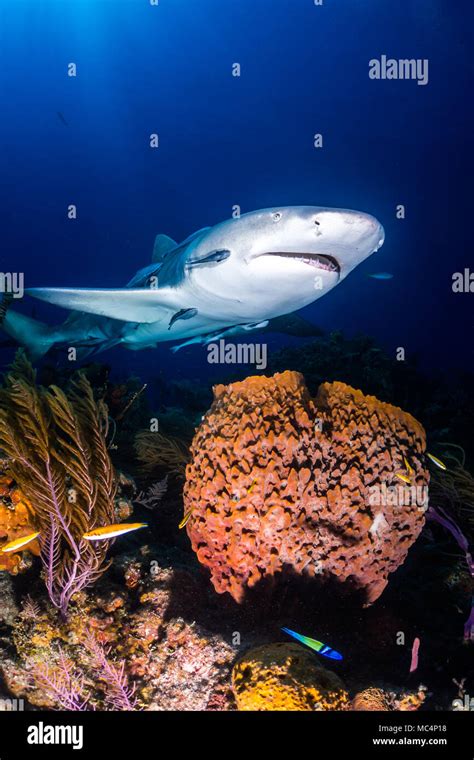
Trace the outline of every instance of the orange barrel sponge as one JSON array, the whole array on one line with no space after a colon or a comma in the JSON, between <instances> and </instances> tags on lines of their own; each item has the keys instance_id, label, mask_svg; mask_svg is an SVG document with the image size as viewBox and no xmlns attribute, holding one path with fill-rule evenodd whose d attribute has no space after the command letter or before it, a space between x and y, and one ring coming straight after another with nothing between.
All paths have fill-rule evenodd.
<instances>
[{"instance_id":1,"label":"orange barrel sponge","mask_svg":"<svg viewBox=\"0 0 474 760\"><path fill-rule=\"evenodd\" d=\"M424 525L429 475L424 463L425 435L423 428L411 415L339 382L322 384L315 399L311 399L302 374L289 371L269 377L257 376L226 386L215 386L213 403L194 436L184 491L184 514L190 515L186 528L198 560L208 569L216 592L229 592L236 601L242 602L246 589L286 568L299 574L318 575L321 581L331 578L364 591L367 605L379 597L387 583L388 575L401 565Z\"/></svg>"}]
</instances>

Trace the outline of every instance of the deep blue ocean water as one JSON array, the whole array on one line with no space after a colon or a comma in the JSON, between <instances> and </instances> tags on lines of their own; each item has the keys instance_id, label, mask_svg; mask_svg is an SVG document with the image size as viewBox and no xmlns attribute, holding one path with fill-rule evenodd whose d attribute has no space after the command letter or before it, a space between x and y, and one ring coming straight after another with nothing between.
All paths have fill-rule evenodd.
<instances>
[{"instance_id":1,"label":"deep blue ocean water","mask_svg":"<svg viewBox=\"0 0 474 760\"><path fill-rule=\"evenodd\" d=\"M386 228L386 243L376 257L366 261L330 294L306 309L303 315L324 329L371 335L393 356L398 345L417 355L427 371L473 368L474 293L452 293L452 274L470 266L474 272L472 187L472 72L473 13L470 4L445 0L327 0L319 7L311 0L160 0L156 7L147 0L0 0L1 208L0 270L25 272L26 285L113 287L124 285L134 272L150 262L155 234L162 231L180 241L195 230L230 217L235 203L244 211L279 205L316 205L353 208L374 214ZM166 346L133 354L118 348L102 356L119 371L132 371L147 378L160 368L177 377L203 377L210 371L203 349L192 348L173 356ZM368 75L368 60L381 57L429 59L429 84L420 87L415 81L372 81ZM64 311L25 299L20 309L52 323L64 319ZM270 351L297 340L275 334L269 340ZM390 281L378 281L367 277L373 270L394 273ZM77 204L78 219L68 221L66 211L69 203ZM160 149L150 149L149 134L159 133ZM313 134L323 133L324 149L314 149ZM77 77L66 76L69 62L77 63ZM396 219L397 204L406 206L406 219ZM241 63L241 77L231 76L234 62ZM2 366L12 354L3 349L0 360Z\"/></svg>"}]
</instances>

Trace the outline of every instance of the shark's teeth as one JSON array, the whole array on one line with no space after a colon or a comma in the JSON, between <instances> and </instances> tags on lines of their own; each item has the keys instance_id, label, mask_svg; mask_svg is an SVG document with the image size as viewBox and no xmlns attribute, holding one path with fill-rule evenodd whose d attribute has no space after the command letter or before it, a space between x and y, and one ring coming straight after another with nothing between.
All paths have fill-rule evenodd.
<instances>
[{"instance_id":1,"label":"shark's teeth","mask_svg":"<svg viewBox=\"0 0 474 760\"><path fill-rule=\"evenodd\" d=\"M304 263L320 270L340 273L340 268L336 259L330 255L318 254L301 254L290 252L271 252L263 255L279 256L277 257L287 258Z\"/></svg>"}]
</instances>

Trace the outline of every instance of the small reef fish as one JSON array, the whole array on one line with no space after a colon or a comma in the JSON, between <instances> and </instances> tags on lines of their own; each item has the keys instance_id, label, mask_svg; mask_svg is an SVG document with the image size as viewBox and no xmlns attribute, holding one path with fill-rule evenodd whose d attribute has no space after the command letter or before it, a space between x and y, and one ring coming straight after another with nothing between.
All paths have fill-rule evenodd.
<instances>
[{"instance_id":1,"label":"small reef fish","mask_svg":"<svg viewBox=\"0 0 474 760\"><path fill-rule=\"evenodd\" d=\"M141 528L148 527L147 523L125 523L123 524L112 524L107 526L94 529L83 534L82 538L86 540L93 541L106 540L123 535Z\"/></svg>"},{"instance_id":2,"label":"small reef fish","mask_svg":"<svg viewBox=\"0 0 474 760\"><path fill-rule=\"evenodd\" d=\"M40 534L39 532L35 532L9 542L0 548L3 553L12 552L24 547L26 545L37 538Z\"/></svg>"},{"instance_id":3,"label":"small reef fish","mask_svg":"<svg viewBox=\"0 0 474 760\"><path fill-rule=\"evenodd\" d=\"M409 476L413 475L414 471L414 470L411 466L406 458L407 457L403 457L404 463L406 470L407 471Z\"/></svg>"},{"instance_id":4,"label":"small reef fish","mask_svg":"<svg viewBox=\"0 0 474 760\"><path fill-rule=\"evenodd\" d=\"M383 281L390 280L395 276L391 273L387 272L381 272L379 273L373 273L368 275L370 278Z\"/></svg>"},{"instance_id":5,"label":"small reef fish","mask_svg":"<svg viewBox=\"0 0 474 760\"><path fill-rule=\"evenodd\" d=\"M396 477L400 478L399 479L405 483L409 484L411 483L411 479L408 476L401 473L396 473Z\"/></svg>"},{"instance_id":6,"label":"small reef fish","mask_svg":"<svg viewBox=\"0 0 474 760\"><path fill-rule=\"evenodd\" d=\"M257 482L255 479L250 486L247 491L247 496L251 494L254 488L257 483Z\"/></svg>"},{"instance_id":7,"label":"small reef fish","mask_svg":"<svg viewBox=\"0 0 474 760\"><path fill-rule=\"evenodd\" d=\"M430 460L439 468L445 471L447 470L447 466L439 459L435 456L427 452L427 455Z\"/></svg>"},{"instance_id":8,"label":"small reef fish","mask_svg":"<svg viewBox=\"0 0 474 760\"><path fill-rule=\"evenodd\" d=\"M192 514L193 510L192 508L188 510L179 524L178 528L181 529L185 527L189 520Z\"/></svg>"},{"instance_id":9,"label":"small reef fish","mask_svg":"<svg viewBox=\"0 0 474 760\"><path fill-rule=\"evenodd\" d=\"M342 660L343 656L339 653L327 645L314 639L308 637L297 633L287 628L283 627L281 630L318 653L334 660Z\"/></svg>"}]
</instances>

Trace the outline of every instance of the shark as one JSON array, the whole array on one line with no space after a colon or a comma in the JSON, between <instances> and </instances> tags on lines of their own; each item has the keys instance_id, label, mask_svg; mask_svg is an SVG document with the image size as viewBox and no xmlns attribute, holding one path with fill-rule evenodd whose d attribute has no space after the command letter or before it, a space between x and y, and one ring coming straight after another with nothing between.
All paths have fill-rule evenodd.
<instances>
[{"instance_id":1,"label":"shark","mask_svg":"<svg viewBox=\"0 0 474 760\"><path fill-rule=\"evenodd\" d=\"M308 335L308 326L295 313L325 295L344 280L362 262L384 244L384 229L378 220L370 214L359 211L312 206L288 206L252 211L197 231L180 243L161 233L156 237L151 264L139 270L124 288L31 287L25 290L29 296L69 310L68 318L59 326L50 326L5 306L0 315L3 330L18 343L25 347L33 360L39 359L53 348L74 347L87 355L119 345L131 350L154 348L161 342L178 341L173 350L194 343L207 343L214 339L255 332L275 330L298 334L301 324Z\"/></svg>"}]
</instances>

